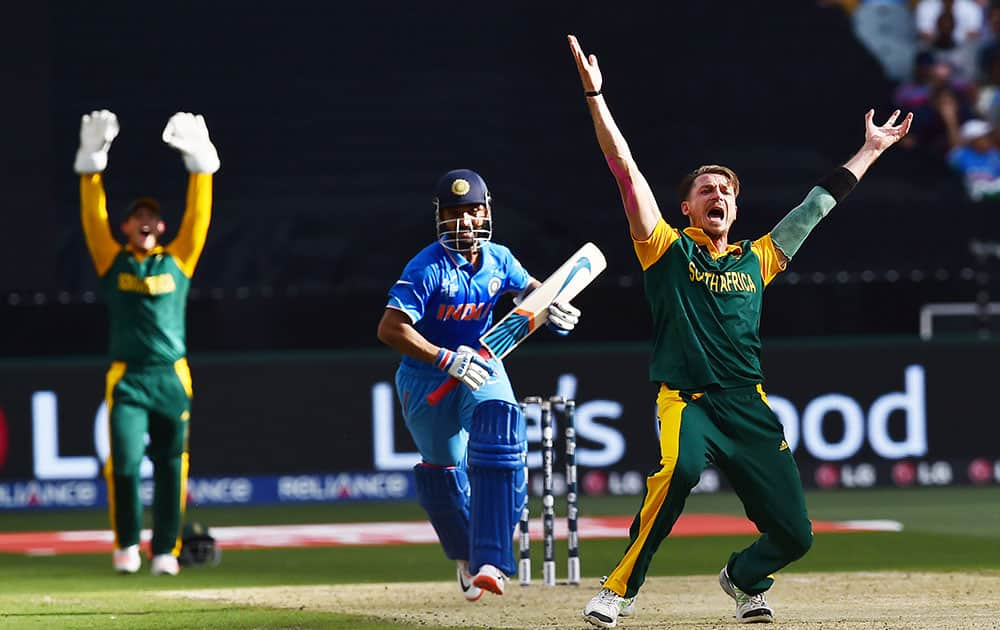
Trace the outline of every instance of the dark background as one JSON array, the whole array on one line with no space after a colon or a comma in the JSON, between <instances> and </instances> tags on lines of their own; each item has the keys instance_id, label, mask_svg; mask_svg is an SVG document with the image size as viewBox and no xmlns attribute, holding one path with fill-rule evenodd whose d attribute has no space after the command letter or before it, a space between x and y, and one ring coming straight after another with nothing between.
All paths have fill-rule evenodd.
<instances>
[{"instance_id":1,"label":"dark background","mask_svg":"<svg viewBox=\"0 0 1000 630\"><path fill-rule=\"evenodd\" d=\"M177 110L204 113L224 165L216 178L215 215L189 307L189 345L194 352L376 346L374 332L388 289L408 259L434 237L431 186L449 168L471 167L485 176L495 199L495 240L509 245L529 270L543 278L584 241L594 241L608 255L609 270L577 300L586 315L577 340L647 339L649 319L616 188L598 148L564 35L575 32L602 63L607 98L669 221L683 225L673 190L683 174L702 162L727 163L743 178L736 238L760 237L802 198L816 180L852 154L863 141L863 114L870 106L884 119L893 87L853 35L847 16L800 0L601 3L287 2L37 2L19 5L4 27L2 188L5 202L0 239L0 355L15 356L103 353L107 323L79 225L77 179L71 169L81 114L103 107L117 112L123 128L111 151L106 183L115 224L130 200L146 193L162 199L169 231L179 223L186 177L181 160L158 140L164 122ZM925 302L985 300L996 288L990 268L970 255L968 241L997 236L998 207L965 203L960 183L939 161L895 148L824 223L769 293L762 329L764 335L916 334L918 307Z\"/></svg>"}]
</instances>

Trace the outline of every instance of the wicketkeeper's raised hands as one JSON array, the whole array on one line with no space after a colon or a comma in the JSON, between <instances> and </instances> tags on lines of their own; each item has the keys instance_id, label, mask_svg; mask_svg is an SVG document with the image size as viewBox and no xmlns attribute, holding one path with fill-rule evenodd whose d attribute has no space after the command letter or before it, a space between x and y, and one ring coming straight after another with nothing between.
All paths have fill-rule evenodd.
<instances>
[{"instance_id":1,"label":"wicketkeeper's raised hands","mask_svg":"<svg viewBox=\"0 0 1000 630\"><path fill-rule=\"evenodd\" d=\"M866 127L865 145L872 149L882 152L903 138L908 132L913 119L913 113L907 114L899 125L894 125L901 112L897 108L884 124L879 126L874 123L874 109L870 109L865 115Z\"/></svg>"},{"instance_id":2,"label":"wicketkeeper's raised hands","mask_svg":"<svg viewBox=\"0 0 1000 630\"><path fill-rule=\"evenodd\" d=\"M80 142L74 164L74 169L78 174L97 173L103 172L107 168L108 152L111 144L119 132L119 124L115 114L107 110L96 110L82 116L80 131Z\"/></svg>"},{"instance_id":3,"label":"wicketkeeper's raised hands","mask_svg":"<svg viewBox=\"0 0 1000 630\"><path fill-rule=\"evenodd\" d=\"M575 35L568 35L568 40L570 48L576 63L584 91L589 93L600 92L603 84L603 79L601 71L598 65L596 56L592 54L588 56L583 52Z\"/></svg>"},{"instance_id":4,"label":"wicketkeeper's raised hands","mask_svg":"<svg viewBox=\"0 0 1000 630\"><path fill-rule=\"evenodd\" d=\"M169 119L162 133L162 138L165 143L181 152L187 169L190 173L215 173L220 167L220 162L216 148L210 138L203 116L185 112L178 112Z\"/></svg>"}]
</instances>

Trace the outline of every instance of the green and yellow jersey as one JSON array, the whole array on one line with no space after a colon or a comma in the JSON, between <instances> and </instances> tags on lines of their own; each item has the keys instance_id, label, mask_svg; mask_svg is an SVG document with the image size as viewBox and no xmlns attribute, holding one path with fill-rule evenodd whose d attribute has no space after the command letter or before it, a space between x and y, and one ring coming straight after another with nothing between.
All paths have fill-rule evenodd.
<instances>
[{"instance_id":1,"label":"green and yellow jersey","mask_svg":"<svg viewBox=\"0 0 1000 630\"><path fill-rule=\"evenodd\" d=\"M106 198L100 173L81 175L81 217L87 244L99 277L110 315L110 356L115 361L121 361L131 366L172 364L186 356L186 303L192 276L205 243L211 216L212 194L212 174L195 173L189 176L185 212L176 238L167 246L158 246L148 252L135 251L129 245L123 246L113 238L109 222Z\"/></svg>"},{"instance_id":2,"label":"green and yellow jersey","mask_svg":"<svg viewBox=\"0 0 1000 630\"><path fill-rule=\"evenodd\" d=\"M671 227L661 218L648 239L634 242L635 250L644 272L644 284L653 319L654 340L649 379L679 391L701 391L711 386L726 388L757 384L764 381L759 358L760 350L759 325L764 287L784 268L784 260L767 235L755 241L745 241L728 246L727 251L720 253L713 250L709 237L699 228L689 227L681 231Z\"/></svg>"}]
</instances>

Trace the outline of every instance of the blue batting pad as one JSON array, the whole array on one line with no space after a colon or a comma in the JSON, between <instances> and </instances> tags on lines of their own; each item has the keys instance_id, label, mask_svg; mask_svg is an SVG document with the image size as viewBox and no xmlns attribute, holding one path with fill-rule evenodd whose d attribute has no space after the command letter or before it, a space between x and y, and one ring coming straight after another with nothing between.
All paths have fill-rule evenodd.
<instances>
[{"instance_id":1,"label":"blue batting pad","mask_svg":"<svg viewBox=\"0 0 1000 630\"><path fill-rule=\"evenodd\" d=\"M453 560L468 560L470 547L469 538L469 481L465 471L460 468L451 466L447 467L429 465L422 463L414 467L417 497L420 504L426 511L447 557Z\"/></svg>"},{"instance_id":2,"label":"blue batting pad","mask_svg":"<svg viewBox=\"0 0 1000 630\"><path fill-rule=\"evenodd\" d=\"M492 400L481 403L474 410L469 435L468 460L471 489L470 518L472 544L469 570L476 572L484 563L493 565L508 575L514 575L516 568L513 550L513 533L527 498L527 486L525 472L526 441L524 420L519 405L503 401Z\"/></svg>"}]
</instances>

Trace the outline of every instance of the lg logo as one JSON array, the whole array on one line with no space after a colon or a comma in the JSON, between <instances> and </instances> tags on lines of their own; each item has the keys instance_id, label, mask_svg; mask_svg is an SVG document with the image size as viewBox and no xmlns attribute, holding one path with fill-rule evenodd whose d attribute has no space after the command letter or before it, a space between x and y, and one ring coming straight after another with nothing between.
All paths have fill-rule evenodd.
<instances>
[{"instance_id":1,"label":"lg logo","mask_svg":"<svg viewBox=\"0 0 1000 630\"><path fill-rule=\"evenodd\" d=\"M41 480L68 479L88 479L99 475L101 462L106 461L110 451L109 424L106 404L102 401L94 417L94 437L95 451L98 456L59 456L58 401L56 394L50 391L37 391L32 394L32 421L34 472L35 478ZM147 478L152 476L152 464L148 458L144 458L140 470L141 477Z\"/></svg>"}]
</instances>

